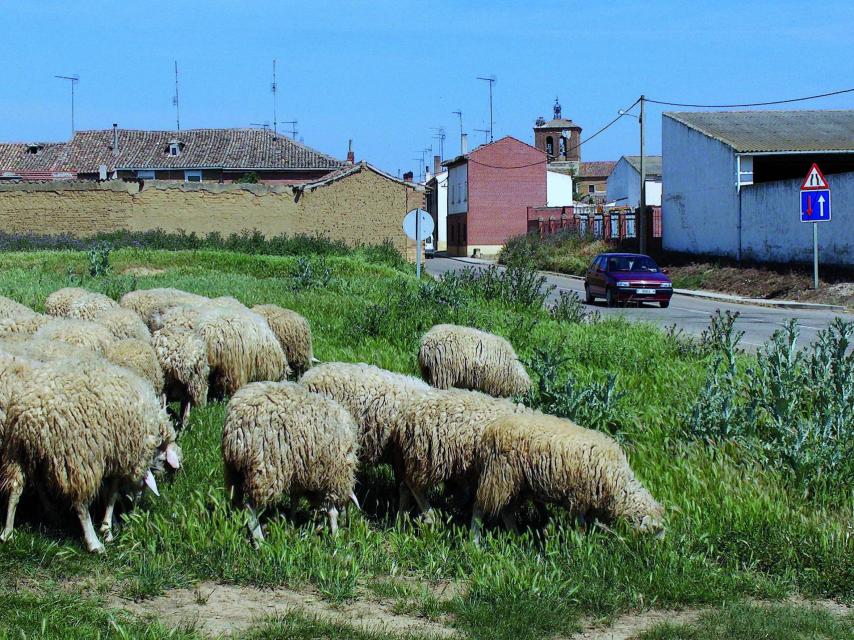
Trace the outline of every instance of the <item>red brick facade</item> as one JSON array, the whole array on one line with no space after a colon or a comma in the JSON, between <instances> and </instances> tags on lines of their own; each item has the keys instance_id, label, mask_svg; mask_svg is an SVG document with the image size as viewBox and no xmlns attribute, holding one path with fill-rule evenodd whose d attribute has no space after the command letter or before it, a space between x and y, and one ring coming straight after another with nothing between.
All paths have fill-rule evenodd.
<instances>
[{"instance_id":1,"label":"red brick facade","mask_svg":"<svg viewBox=\"0 0 854 640\"><path fill-rule=\"evenodd\" d=\"M527 207L544 206L547 200L546 153L509 136L478 148L468 154L449 163L450 167L463 163L468 163L467 213L448 214L448 248L450 253L458 255L470 255L474 249L480 249L483 254L495 253L510 237L527 233Z\"/></svg>"}]
</instances>

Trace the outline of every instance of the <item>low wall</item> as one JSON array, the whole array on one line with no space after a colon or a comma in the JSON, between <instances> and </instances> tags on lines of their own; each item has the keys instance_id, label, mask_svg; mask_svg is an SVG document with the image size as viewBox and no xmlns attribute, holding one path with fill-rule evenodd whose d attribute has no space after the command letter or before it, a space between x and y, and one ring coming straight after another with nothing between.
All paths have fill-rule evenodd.
<instances>
[{"instance_id":1,"label":"low wall","mask_svg":"<svg viewBox=\"0 0 854 640\"><path fill-rule=\"evenodd\" d=\"M187 231L203 235L216 230L223 235L257 229L267 236L303 234L318 234L350 244L376 244L388 239L405 255L414 257L414 243L406 239L402 230L402 218L408 210L421 205L421 193L369 170L363 170L321 187L296 194L290 187L255 184L179 183L147 180L141 192L137 183L117 181L99 183L89 182L19 183L0 185L0 231L11 233L66 234L83 237L99 232L121 230L142 231L160 228L168 232Z\"/></svg>"}]
</instances>

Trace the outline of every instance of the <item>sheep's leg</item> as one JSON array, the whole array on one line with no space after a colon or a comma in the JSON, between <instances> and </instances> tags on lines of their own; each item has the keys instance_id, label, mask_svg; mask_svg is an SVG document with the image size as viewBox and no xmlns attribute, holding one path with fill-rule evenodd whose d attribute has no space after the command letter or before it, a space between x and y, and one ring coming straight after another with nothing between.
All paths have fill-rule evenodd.
<instances>
[{"instance_id":1,"label":"sheep's leg","mask_svg":"<svg viewBox=\"0 0 854 640\"><path fill-rule=\"evenodd\" d=\"M256 512L252 506L247 504L246 507L249 513L248 526L252 539L253 546L257 549L264 540L264 536L260 521Z\"/></svg>"},{"instance_id":2,"label":"sheep's leg","mask_svg":"<svg viewBox=\"0 0 854 640\"><path fill-rule=\"evenodd\" d=\"M409 489L410 489L418 507L422 513L421 518L424 523L433 525L434 519L432 511L432 507L423 492L410 486Z\"/></svg>"},{"instance_id":3,"label":"sheep's leg","mask_svg":"<svg viewBox=\"0 0 854 640\"><path fill-rule=\"evenodd\" d=\"M105 547L98 538L93 525L88 505L83 503L79 503L75 505L75 510L80 521L84 536L87 548L91 552L101 554L105 553Z\"/></svg>"},{"instance_id":4,"label":"sheep's leg","mask_svg":"<svg viewBox=\"0 0 854 640\"><path fill-rule=\"evenodd\" d=\"M471 526L471 540L478 546L480 542L480 535L483 518L483 510L479 503L475 503L472 513Z\"/></svg>"},{"instance_id":5,"label":"sheep's leg","mask_svg":"<svg viewBox=\"0 0 854 640\"><path fill-rule=\"evenodd\" d=\"M504 524L505 528L515 535L519 535L519 532L515 516L511 507L507 506L500 510L500 515Z\"/></svg>"},{"instance_id":6,"label":"sheep's leg","mask_svg":"<svg viewBox=\"0 0 854 640\"><path fill-rule=\"evenodd\" d=\"M104 541L108 543L113 541L113 535L112 530L114 509L119 495L118 481L113 478L110 482L105 511L102 523L100 527L100 531L104 536Z\"/></svg>"},{"instance_id":7,"label":"sheep's leg","mask_svg":"<svg viewBox=\"0 0 854 640\"><path fill-rule=\"evenodd\" d=\"M404 481L399 484L399 492L398 515L401 518L410 508L412 494Z\"/></svg>"},{"instance_id":8,"label":"sheep's leg","mask_svg":"<svg viewBox=\"0 0 854 640\"><path fill-rule=\"evenodd\" d=\"M23 492L23 483L14 485L9 494L7 508L5 527L0 535L0 542L7 542L13 537L14 523L17 505Z\"/></svg>"},{"instance_id":9,"label":"sheep's leg","mask_svg":"<svg viewBox=\"0 0 854 640\"><path fill-rule=\"evenodd\" d=\"M337 535L338 529L338 510L334 505L330 505L327 510L330 528L332 535Z\"/></svg>"},{"instance_id":10,"label":"sheep's leg","mask_svg":"<svg viewBox=\"0 0 854 640\"><path fill-rule=\"evenodd\" d=\"M182 400L181 407L181 418L180 423L181 427L185 427L188 422L191 408L191 403L187 400Z\"/></svg>"}]
</instances>

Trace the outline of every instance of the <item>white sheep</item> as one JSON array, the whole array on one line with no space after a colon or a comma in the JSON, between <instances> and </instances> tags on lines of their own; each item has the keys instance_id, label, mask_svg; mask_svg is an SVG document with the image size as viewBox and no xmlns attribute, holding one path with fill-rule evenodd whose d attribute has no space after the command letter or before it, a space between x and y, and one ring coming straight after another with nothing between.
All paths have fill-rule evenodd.
<instances>
[{"instance_id":1,"label":"white sheep","mask_svg":"<svg viewBox=\"0 0 854 640\"><path fill-rule=\"evenodd\" d=\"M154 332L152 336L152 346L164 375L164 389L167 400L181 403L180 416L180 424L186 424L191 406L205 406L208 394L210 371L206 346L202 338L192 331L187 329L166 327Z\"/></svg>"},{"instance_id":2,"label":"white sheep","mask_svg":"<svg viewBox=\"0 0 854 640\"><path fill-rule=\"evenodd\" d=\"M531 410L506 399L499 399L479 392L453 389L449 390L435 390L415 395L401 406L392 433L396 454L400 456L403 479L427 519L431 519L431 509L425 495L427 490L443 483L452 483L466 488L475 485L482 435L489 423L500 416L527 412Z\"/></svg>"},{"instance_id":3,"label":"white sheep","mask_svg":"<svg viewBox=\"0 0 854 640\"><path fill-rule=\"evenodd\" d=\"M354 498L355 473L357 464L357 429L351 415L339 404L291 382L256 382L248 385L239 390L228 403L222 439L222 450L226 473L226 487L235 505L245 505L250 511L250 528L255 545L264 539L257 515L259 511L273 506L287 494L293 505L303 494L319 500L327 511L331 532L336 533L338 509Z\"/></svg>"},{"instance_id":4,"label":"white sheep","mask_svg":"<svg viewBox=\"0 0 854 640\"><path fill-rule=\"evenodd\" d=\"M138 314L150 329L154 330L150 322L156 314L161 314L173 306L184 304L201 304L211 301L207 297L172 288L155 288L146 290L138 290L126 293L119 301L120 306L132 310Z\"/></svg>"},{"instance_id":5,"label":"white sheep","mask_svg":"<svg viewBox=\"0 0 854 640\"><path fill-rule=\"evenodd\" d=\"M151 384L156 394L160 396L164 390L164 375L155 350L149 341L131 338L118 340L107 346L104 356L108 361L131 370Z\"/></svg>"},{"instance_id":6,"label":"white sheep","mask_svg":"<svg viewBox=\"0 0 854 640\"><path fill-rule=\"evenodd\" d=\"M34 311L28 307L16 301L0 295L0 319L15 318L23 316L28 316L35 315Z\"/></svg>"},{"instance_id":7,"label":"white sheep","mask_svg":"<svg viewBox=\"0 0 854 640\"><path fill-rule=\"evenodd\" d=\"M73 303L83 297L91 295L93 293L87 289L76 287L67 287L55 291L48 295L45 301L45 312L49 315L63 317L68 317Z\"/></svg>"},{"instance_id":8,"label":"white sheep","mask_svg":"<svg viewBox=\"0 0 854 640\"><path fill-rule=\"evenodd\" d=\"M252 311L264 317L267 321L271 329L278 339L285 353L289 365L298 375L306 371L312 366L314 359L311 330L307 319L294 311L272 304L260 304L252 307Z\"/></svg>"},{"instance_id":9,"label":"white sheep","mask_svg":"<svg viewBox=\"0 0 854 640\"><path fill-rule=\"evenodd\" d=\"M151 326L156 330L163 327L190 329L204 340L211 372L211 384L216 393L231 395L248 382L268 380L282 380L289 372L286 357L278 341L264 318L246 309L227 305L198 304L174 306L161 314L157 313L152 317Z\"/></svg>"},{"instance_id":10,"label":"white sheep","mask_svg":"<svg viewBox=\"0 0 854 640\"><path fill-rule=\"evenodd\" d=\"M478 538L483 515L497 515L530 497L540 503L554 503L565 507L581 518L626 519L639 531L663 533L663 508L635 476L624 453L618 444L606 434L578 426L572 421L536 412L522 414L504 415L491 422L483 433L480 452L482 457L480 474L472 520L473 537Z\"/></svg>"},{"instance_id":11,"label":"white sheep","mask_svg":"<svg viewBox=\"0 0 854 640\"><path fill-rule=\"evenodd\" d=\"M414 397L430 390L429 385L414 377L388 371L375 366L362 363L329 362L313 367L302 376L299 383L311 391L324 395L340 403L351 413L359 427L359 446L360 458L364 463L375 464L393 461L389 449L393 429L402 406Z\"/></svg>"},{"instance_id":12,"label":"white sheep","mask_svg":"<svg viewBox=\"0 0 854 640\"><path fill-rule=\"evenodd\" d=\"M35 334L40 328L53 320L51 316L35 313L7 317L0 319L0 338L31 335Z\"/></svg>"},{"instance_id":13,"label":"white sheep","mask_svg":"<svg viewBox=\"0 0 854 640\"><path fill-rule=\"evenodd\" d=\"M419 363L423 377L433 386L440 389L461 388L481 391L494 396L505 397L524 394L530 389L530 378L509 342L499 336L468 327L446 324L440 324L430 329L421 339L419 354Z\"/></svg>"},{"instance_id":14,"label":"white sheep","mask_svg":"<svg viewBox=\"0 0 854 640\"><path fill-rule=\"evenodd\" d=\"M144 482L157 492L152 469L165 462L176 469L179 465L180 454L170 420L151 387L130 371L93 358L82 360L72 359L30 367L18 373L5 406L6 431L1 486L8 494L6 525L0 537L3 542L12 536L16 508L25 484L36 483L56 497L67 500L73 505L82 526L87 548L92 552L103 553L104 548L93 527L89 506L106 482L107 506L101 530L108 541L112 538L112 514L120 489L124 485L141 486ZM0 360L12 358L6 354L0 354Z\"/></svg>"},{"instance_id":15,"label":"white sheep","mask_svg":"<svg viewBox=\"0 0 854 640\"><path fill-rule=\"evenodd\" d=\"M33 335L37 338L56 340L85 348L101 355L105 352L108 346L116 340L112 333L104 327L96 323L85 320L74 319L62 317L55 317L39 328Z\"/></svg>"}]
</instances>

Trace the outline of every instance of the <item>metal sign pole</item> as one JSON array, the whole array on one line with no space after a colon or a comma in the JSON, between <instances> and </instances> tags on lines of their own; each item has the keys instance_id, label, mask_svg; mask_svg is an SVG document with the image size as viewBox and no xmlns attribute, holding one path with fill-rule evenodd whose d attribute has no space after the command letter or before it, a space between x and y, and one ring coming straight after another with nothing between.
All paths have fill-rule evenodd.
<instances>
[{"instance_id":1,"label":"metal sign pole","mask_svg":"<svg viewBox=\"0 0 854 640\"><path fill-rule=\"evenodd\" d=\"M814 256L814 288L816 291L819 287L818 264L818 223L813 221L813 234Z\"/></svg>"},{"instance_id":2,"label":"metal sign pole","mask_svg":"<svg viewBox=\"0 0 854 640\"><path fill-rule=\"evenodd\" d=\"M420 279L421 275L421 214L420 210L416 214L415 226L416 244L416 277Z\"/></svg>"}]
</instances>

